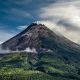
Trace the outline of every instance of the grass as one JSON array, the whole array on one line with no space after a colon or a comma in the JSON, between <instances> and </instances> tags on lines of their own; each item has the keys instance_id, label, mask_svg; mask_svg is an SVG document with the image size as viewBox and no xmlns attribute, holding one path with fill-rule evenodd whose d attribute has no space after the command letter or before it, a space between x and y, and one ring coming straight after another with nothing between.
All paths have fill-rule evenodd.
<instances>
[{"instance_id":1,"label":"grass","mask_svg":"<svg viewBox=\"0 0 80 80\"><path fill-rule=\"evenodd\" d=\"M26 53L15 53L13 54L9 54L2 57L0 57L0 80L80 80L80 75L78 73L79 70L78 69L79 66L76 67L76 65L74 67L73 63L66 64L62 57L60 56L55 55L57 54L45 53L33 55ZM78 64L76 62L77 66ZM75 62L74 63L75 65Z\"/></svg>"}]
</instances>

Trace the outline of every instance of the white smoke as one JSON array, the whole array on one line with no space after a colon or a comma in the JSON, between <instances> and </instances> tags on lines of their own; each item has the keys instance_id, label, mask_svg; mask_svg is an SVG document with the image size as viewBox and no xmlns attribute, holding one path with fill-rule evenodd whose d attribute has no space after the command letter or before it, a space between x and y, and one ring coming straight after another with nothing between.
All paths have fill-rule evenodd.
<instances>
[{"instance_id":1,"label":"white smoke","mask_svg":"<svg viewBox=\"0 0 80 80\"><path fill-rule=\"evenodd\" d=\"M39 11L38 13L40 13L39 16L40 16L40 20L47 20L53 23L53 24L56 23L57 24L59 22L61 23L57 25L59 26L58 27L56 26L56 27L62 35L63 35L72 41L76 42L76 43L80 44L80 0L61 0L63 1L59 0L58 1L60 2L55 1L57 2L51 4L47 6L42 7ZM63 30L60 29L61 27L62 29Z\"/></svg>"}]
</instances>

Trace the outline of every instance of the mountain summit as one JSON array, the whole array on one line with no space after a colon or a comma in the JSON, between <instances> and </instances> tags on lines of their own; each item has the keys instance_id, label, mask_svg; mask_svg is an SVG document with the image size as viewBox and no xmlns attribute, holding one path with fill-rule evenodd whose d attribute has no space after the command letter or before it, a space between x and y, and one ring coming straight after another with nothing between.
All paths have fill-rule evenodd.
<instances>
[{"instance_id":1,"label":"mountain summit","mask_svg":"<svg viewBox=\"0 0 80 80\"><path fill-rule=\"evenodd\" d=\"M35 22L30 25L23 31L17 35L7 41L2 44L2 48L5 49L14 50L12 51L17 50L24 50L29 49L27 50L31 49L35 51L36 52L42 52L47 51L45 52L49 51L52 52L56 51L61 52L70 52L75 53L80 51L80 46L77 44L73 42L72 42L63 36L57 34L51 30L46 26L44 25L46 24L41 23L38 21L36 22Z\"/></svg>"}]
</instances>

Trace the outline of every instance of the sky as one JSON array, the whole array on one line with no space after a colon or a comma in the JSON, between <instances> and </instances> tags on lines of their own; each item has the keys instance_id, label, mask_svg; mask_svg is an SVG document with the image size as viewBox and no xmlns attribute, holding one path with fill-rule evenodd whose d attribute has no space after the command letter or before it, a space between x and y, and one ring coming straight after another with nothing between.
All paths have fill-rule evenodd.
<instances>
[{"instance_id":1,"label":"sky","mask_svg":"<svg viewBox=\"0 0 80 80\"><path fill-rule=\"evenodd\" d=\"M20 32L26 28L27 28L28 25L35 21L43 21L50 22L48 23L53 31L55 30L57 31L72 41L73 41L80 44L80 35L79 37L80 33L80 0L0 0L0 43L1 43L9 39Z\"/></svg>"}]
</instances>

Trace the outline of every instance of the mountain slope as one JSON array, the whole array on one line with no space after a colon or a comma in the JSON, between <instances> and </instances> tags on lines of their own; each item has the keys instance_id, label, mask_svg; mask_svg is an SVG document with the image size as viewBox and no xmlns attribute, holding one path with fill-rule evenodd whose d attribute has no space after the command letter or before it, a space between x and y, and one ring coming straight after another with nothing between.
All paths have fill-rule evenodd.
<instances>
[{"instance_id":1,"label":"mountain slope","mask_svg":"<svg viewBox=\"0 0 80 80\"><path fill-rule=\"evenodd\" d=\"M71 55L72 56L74 60L75 57L77 60L80 60L80 45L77 44L69 40L63 36L61 35L59 35L52 31L43 24L32 23L32 24L27 27L29 28L27 28L22 32L11 39L3 43L2 46L3 49L18 50L23 50L30 51L29 49L33 50L32 52L42 53L49 52L51 53L56 52L56 54L60 55L67 58L64 59L70 59Z\"/></svg>"},{"instance_id":2,"label":"mountain slope","mask_svg":"<svg viewBox=\"0 0 80 80\"><path fill-rule=\"evenodd\" d=\"M16 50L22 51L17 53L15 52L12 54L5 54L0 57L0 72L1 72L0 76L1 78L9 76L15 76L16 74L16 77L13 77L8 80L12 80L16 78L16 80L23 80L22 78L24 78L24 80L56 80L80 80L80 45L77 44L69 40L63 36L61 35L59 35L52 31L43 24L32 23L31 25L22 32L14 37L7 41L2 44L2 47L5 51L5 49L9 49L13 51L13 50L17 51ZM37 52L37 54L33 53L36 52ZM28 73L29 71L29 75ZM1 76L2 74L3 76ZM33 51L30 51L31 50ZM37 73L39 74L36 74Z\"/></svg>"},{"instance_id":3,"label":"mountain slope","mask_svg":"<svg viewBox=\"0 0 80 80\"><path fill-rule=\"evenodd\" d=\"M53 32L49 29L43 24L32 23L29 27L28 25L28 28L27 28L22 32L11 39L7 41L2 44L3 49L6 49L7 48L11 50L18 50L16 49L21 50L25 50L27 47L34 48L38 51L39 50L43 48L46 49L47 48L52 50L57 49L61 51L61 50L65 50L71 52L79 52L80 50L80 45L78 45L72 42L66 38L60 35L57 35L57 34Z\"/></svg>"}]
</instances>

